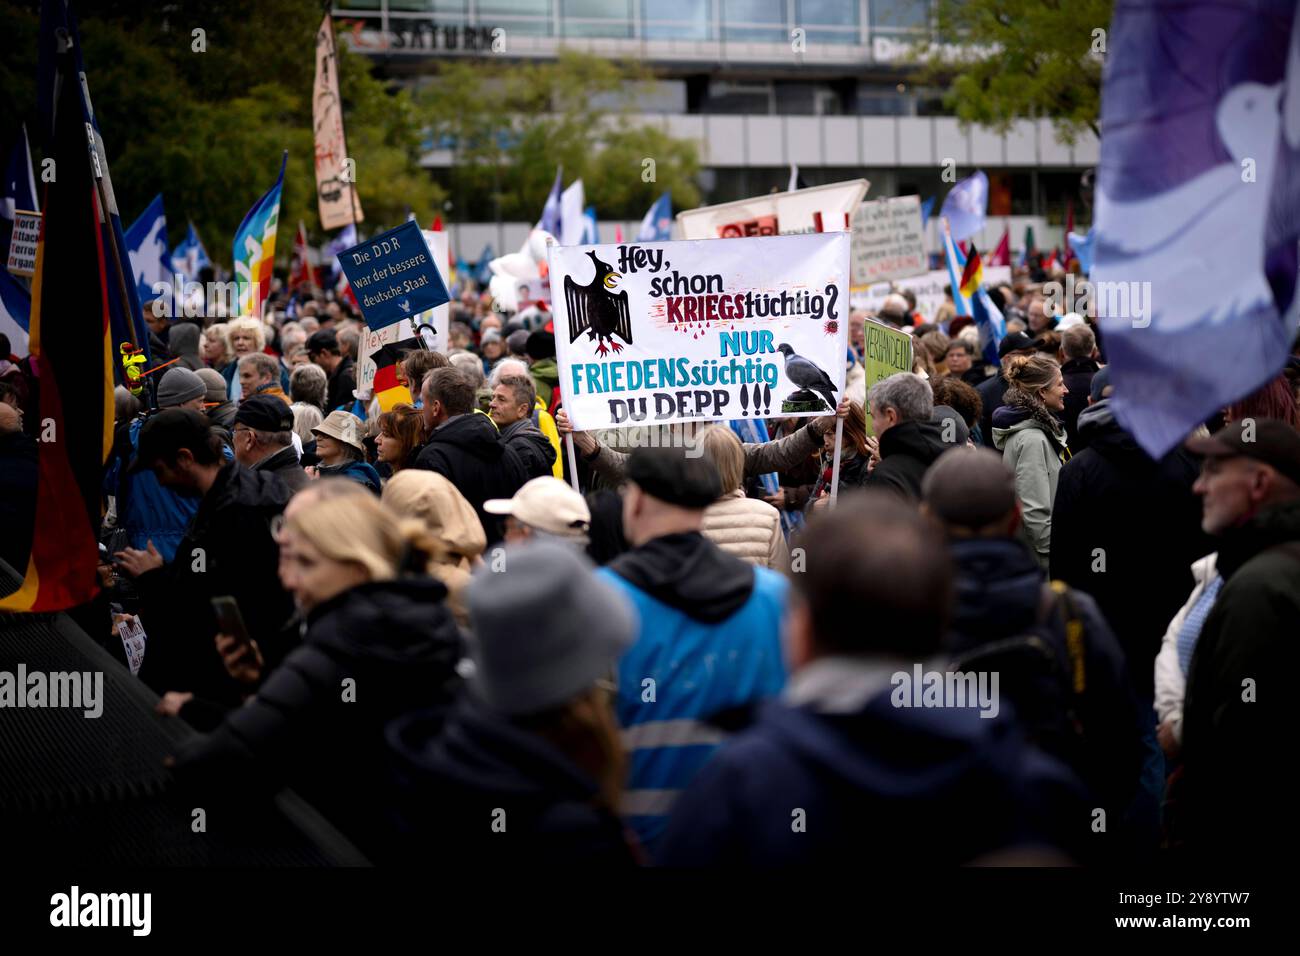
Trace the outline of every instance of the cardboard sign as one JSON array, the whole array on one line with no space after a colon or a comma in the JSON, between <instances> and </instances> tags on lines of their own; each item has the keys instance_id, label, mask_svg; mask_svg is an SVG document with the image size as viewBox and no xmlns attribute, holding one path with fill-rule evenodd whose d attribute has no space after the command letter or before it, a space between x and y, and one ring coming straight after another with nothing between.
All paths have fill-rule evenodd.
<instances>
[{"instance_id":1,"label":"cardboard sign","mask_svg":"<svg viewBox=\"0 0 1300 956\"><path fill-rule=\"evenodd\" d=\"M842 393L847 345L849 254L848 232L826 234L551 248L549 257L560 386L569 417L576 430L754 417L821 415L832 412Z\"/></svg>"},{"instance_id":2,"label":"cardboard sign","mask_svg":"<svg viewBox=\"0 0 1300 956\"><path fill-rule=\"evenodd\" d=\"M449 302L450 297L443 279L434 263L434 257L416 221L408 222L341 252L338 259L370 328L378 330Z\"/></svg>"},{"instance_id":3,"label":"cardboard sign","mask_svg":"<svg viewBox=\"0 0 1300 956\"><path fill-rule=\"evenodd\" d=\"M41 213L29 211L15 211L14 215L10 249L6 268L11 274L32 277L35 273L37 248L41 226Z\"/></svg>"},{"instance_id":4,"label":"cardboard sign","mask_svg":"<svg viewBox=\"0 0 1300 956\"><path fill-rule=\"evenodd\" d=\"M761 235L791 235L849 230L851 215L860 204L869 187L868 180L858 179L844 182L767 195L680 212L677 217L683 239L731 238Z\"/></svg>"},{"instance_id":5,"label":"cardboard sign","mask_svg":"<svg viewBox=\"0 0 1300 956\"><path fill-rule=\"evenodd\" d=\"M863 290L853 291L852 296L852 308L874 312L878 310L891 292L906 289L913 291L917 297L917 309L927 321L932 321L945 300L944 288L952 283L947 269L940 269L897 281L876 283ZM1011 282L1011 268L1005 266L993 267L985 266L983 270L985 287L991 287Z\"/></svg>"},{"instance_id":6,"label":"cardboard sign","mask_svg":"<svg viewBox=\"0 0 1300 956\"><path fill-rule=\"evenodd\" d=\"M866 388L868 392L874 384L899 372L911 372L913 366L912 337L908 334L873 320L866 320L865 327L863 360ZM869 407L865 410L867 435L875 435Z\"/></svg>"},{"instance_id":7,"label":"cardboard sign","mask_svg":"<svg viewBox=\"0 0 1300 956\"><path fill-rule=\"evenodd\" d=\"M920 214L919 196L904 196L861 203L854 212L852 226L853 285L866 285L883 280L913 276L927 271L928 263L924 245L924 234Z\"/></svg>"}]
</instances>

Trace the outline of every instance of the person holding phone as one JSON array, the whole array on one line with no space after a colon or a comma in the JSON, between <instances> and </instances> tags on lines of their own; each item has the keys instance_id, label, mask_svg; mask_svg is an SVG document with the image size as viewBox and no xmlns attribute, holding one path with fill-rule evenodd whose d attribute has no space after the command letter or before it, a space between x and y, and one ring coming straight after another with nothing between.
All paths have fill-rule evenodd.
<instances>
[{"instance_id":1,"label":"person holding phone","mask_svg":"<svg viewBox=\"0 0 1300 956\"><path fill-rule=\"evenodd\" d=\"M262 682L246 705L229 712L216 730L189 743L175 758L174 769L181 781L242 803L258 790L270 794L284 785L293 788L365 851L382 852L385 830L376 781L385 774L383 727L393 718L414 710L449 704L459 686L460 633L444 601L446 588L427 574L436 546L421 522L396 517L357 482L326 478L294 499L278 532L280 582L293 597L304 623L303 641L262 678L255 645L235 633L222 635L217 646L236 676L240 670Z\"/></svg>"}]
</instances>

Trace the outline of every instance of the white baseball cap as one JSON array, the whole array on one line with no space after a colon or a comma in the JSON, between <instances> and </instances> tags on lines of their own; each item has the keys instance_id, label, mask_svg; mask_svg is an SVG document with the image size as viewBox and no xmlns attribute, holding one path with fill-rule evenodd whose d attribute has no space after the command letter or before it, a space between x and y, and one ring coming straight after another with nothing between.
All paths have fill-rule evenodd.
<instances>
[{"instance_id":1,"label":"white baseball cap","mask_svg":"<svg viewBox=\"0 0 1300 956\"><path fill-rule=\"evenodd\" d=\"M552 476L543 476L527 481L511 499L489 499L482 504L485 511L492 514L513 516L516 520L546 533L564 537L583 537L590 526L590 511L584 498L567 483Z\"/></svg>"}]
</instances>

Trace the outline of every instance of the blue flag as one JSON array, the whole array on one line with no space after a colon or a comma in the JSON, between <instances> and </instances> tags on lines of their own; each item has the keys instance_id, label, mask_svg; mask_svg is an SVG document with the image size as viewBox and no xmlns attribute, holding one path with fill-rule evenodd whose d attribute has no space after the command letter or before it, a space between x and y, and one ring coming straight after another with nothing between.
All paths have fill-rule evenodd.
<instances>
[{"instance_id":1,"label":"blue flag","mask_svg":"<svg viewBox=\"0 0 1300 956\"><path fill-rule=\"evenodd\" d=\"M940 216L947 219L950 225L953 239L958 242L966 240L980 232L984 227L987 210L988 194L988 178L982 170L954 185L945 198L941 207Z\"/></svg>"},{"instance_id":2,"label":"blue flag","mask_svg":"<svg viewBox=\"0 0 1300 956\"><path fill-rule=\"evenodd\" d=\"M537 227L549 233L558 240L560 236L561 218L562 168L557 168L555 181L546 201Z\"/></svg>"},{"instance_id":3,"label":"blue flag","mask_svg":"<svg viewBox=\"0 0 1300 956\"><path fill-rule=\"evenodd\" d=\"M634 240L641 242L666 241L671 240L672 224L672 211L671 196L670 192L666 192L657 199L644 216Z\"/></svg>"},{"instance_id":4,"label":"blue flag","mask_svg":"<svg viewBox=\"0 0 1300 956\"><path fill-rule=\"evenodd\" d=\"M587 206L583 214L584 223L581 244L599 244L600 240L596 212L594 206Z\"/></svg>"},{"instance_id":5,"label":"blue flag","mask_svg":"<svg viewBox=\"0 0 1300 956\"><path fill-rule=\"evenodd\" d=\"M1221 4L1198 0L1169 6L1148 0L1116 6L1104 78L1092 272L1094 304L1111 362L1115 415L1151 456L1164 455L1213 412L1259 388L1282 370L1297 328L1296 280L1300 198L1300 31L1295 30L1296 0L1261 0L1248 4Z\"/></svg>"},{"instance_id":6,"label":"blue flag","mask_svg":"<svg viewBox=\"0 0 1300 956\"><path fill-rule=\"evenodd\" d=\"M474 276L480 286L486 287L492 278L492 272L490 268L491 261L496 258L492 245L486 244L477 261Z\"/></svg>"},{"instance_id":7,"label":"blue flag","mask_svg":"<svg viewBox=\"0 0 1300 956\"><path fill-rule=\"evenodd\" d=\"M192 222L188 226L186 235L171 252L172 268L190 281L199 281L200 270L211 266L211 262Z\"/></svg>"},{"instance_id":8,"label":"blue flag","mask_svg":"<svg viewBox=\"0 0 1300 956\"><path fill-rule=\"evenodd\" d=\"M1067 237L1068 245L1079 261L1080 267L1085 274L1089 274L1092 268L1093 256L1093 245L1095 237L1095 230L1090 229L1086 235L1075 232L1070 232Z\"/></svg>"},{"instance_id":9,"label":"blue flag","mask_svg":"<svg viewBox=\"0 0 1300 956\"><path fill-rule=\"evenodd\" d=\"M934 205L936 198L932 196L923 200L921 204L921 218L923 229L932 215Z\"/></svg>"},{"instance_id":10,"label":"blue flag","mask_svg":"<svg viewBox=\"0 0 1300 956\"><path fill-rule=\"evenodd\" d=\"M998 347L1005 333L1005 323L1003 315L992 300L985 287L981 286L971 298L971 312L976 327L980 334L980 345L983 359L995 368L1000 362Z\"/></svg>"},{"instance_id":11,"label":"blue flag","mask_svg":"<svg viewBox=\"0 0 1300 956\"><path fill-rule=\"evenodd\" d=\"M139 299L142 304L160 297L168 301L170 308L170 291L154 292L155 283L162 283L170 290L172 283L172 265L168 245L165 216L162 197L159 193L142 214L124 233L127 249Z\"/></svg>"}]
</instances>

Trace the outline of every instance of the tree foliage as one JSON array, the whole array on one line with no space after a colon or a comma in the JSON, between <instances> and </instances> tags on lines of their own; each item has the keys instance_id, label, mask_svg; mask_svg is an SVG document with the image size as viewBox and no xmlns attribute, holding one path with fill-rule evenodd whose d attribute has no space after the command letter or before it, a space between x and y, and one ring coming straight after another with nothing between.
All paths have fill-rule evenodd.
<instances>
[{"instance_id":1,"label":"tree foliage","mask_svg":"<svg viewBox=\"0 0 1300 956\"><path fill-rule=\"evenodd\" d=\"M926 77L930 82L949 80L945 103L961 120L1005 132L1016 119L1050 117L1063 140L1073 142L1084 129L1099 135L1100 95L1104 49L1115 0L937 0L933 27L925 53ZM944 44L967 48L968 54L956 61L946 54Z\"/></svg>"},{"instance_id":2,"label":"tree foliage","mask_svg":"<svg viewBox=\"0 0 1300 956\"><path fill-rule=\"evenodd\" d=\"M557 166L563 166L565 183L582 177L587 200L605 218L639 218L660 193L671 190L677 208L689 208L699 203L699 161L694 143L673 137L657 126L638 121L633 112L635 92L652 81L638 68L567 50L555 62L526 64L448 62L417 95L422 114L432 127L435 143L453 150L454 162L449 174L452 196L478 198L477 217L535 221L553 184Z\"/></svg>"},{"instance_id":3,"label":"tree foliage","mask_svg":"<svg viewBox=\"0 0 1300 956\"><path fill-rule=\"evenodd\" d=\"M314 37L323 12L318 0L176 0L165 5L141 0L101 0L75 4L92 101L102 130L121 215L128 225L158 191L164 195L171 241L177 242L187 219L194 221L213 259L230 266L232 235L250 206L274 183L283 150L289 149L280 220L279 260L287 261L297 220L302 220L317 239L321 238L316 204L311 99L314 70ZM372 76L369 61L339 45L340 80L349 153L356 163L358 191L370 229L400 223L411 210L426 224L445 198L440 187L418 166L422 130L411 95ZM7 27L0 34L0 79L7 93L0 105L0 140L9 143L21 120L36 129L37 4L0 0L0 14ZM197 29L207 50L197 52Z\"/></svg>"}]
</instances>

